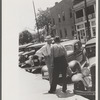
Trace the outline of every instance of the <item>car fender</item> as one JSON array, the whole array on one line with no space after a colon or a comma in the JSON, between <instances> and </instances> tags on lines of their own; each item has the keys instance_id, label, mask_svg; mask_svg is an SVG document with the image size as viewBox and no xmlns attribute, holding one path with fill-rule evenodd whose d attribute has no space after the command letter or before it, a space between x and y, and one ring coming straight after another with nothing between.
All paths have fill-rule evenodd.
<instances>
[{"instance_id":1,"label":"car fender","mask_svg":"<svg viewBox=\"0 0 100 100\"><path fill-rule=\"evenodd\" d=\"M71 70L75 72L77 70L79 72L81 72L81 66L80 62L77 61L77 60L73 60L69 62L68 65L70 66L68 66Z\"/></svg>"}]
</instances>

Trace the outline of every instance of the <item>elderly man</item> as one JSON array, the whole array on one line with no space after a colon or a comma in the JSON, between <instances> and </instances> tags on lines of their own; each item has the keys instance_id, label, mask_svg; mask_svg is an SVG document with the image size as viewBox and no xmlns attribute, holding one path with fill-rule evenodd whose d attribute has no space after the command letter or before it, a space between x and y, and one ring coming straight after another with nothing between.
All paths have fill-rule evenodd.
<instances>
[{"instance_id":1,"label":"elderly man","mask_svg":"<svg viewBox=\"0 0 100 100\"><path fill-rule=\"evenodd\" d=\"M47 36L45 40L47 43L46 45L45 45L40 49L36 52L36 56L37 55L41 57L44 56L46 65L47 65L48 69L49 77L49 81L51 85L52 79L52 74L51 61L51 46L52 40L51 36Z\"/></svg>"}]
</instances>

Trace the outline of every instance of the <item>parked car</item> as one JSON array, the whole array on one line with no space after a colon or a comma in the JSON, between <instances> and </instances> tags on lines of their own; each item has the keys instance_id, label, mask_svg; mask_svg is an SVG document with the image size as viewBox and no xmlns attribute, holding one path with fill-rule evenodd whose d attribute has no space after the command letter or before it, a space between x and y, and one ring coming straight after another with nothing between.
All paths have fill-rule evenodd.
<instances>
[{"instance_id":1,"label":"parked car","mask_svg":"<svg viewBox=\"0 0 100 100\"><path fill-rule=\"evenodd\" d=\"M33 69L38 69L41 68L45 64L45 61L44 58L39 59L39 57L37 55L35 55L35 52L41 48L42 46L44 46L46 43L38 43L38 44L31 45L27 47L27 49L32 50L27 52L26 52L22 55L27 56L29 58L26 60L23 67L22 68L25 68L26 71L32 72ZM30 59L30 57L32 58ZM32 56L32 57L31 57Z\"/></svg>"},{"instance_id":2,"label":"parked car","mask_svg":"<svg viewBox=\"0 0 100 100\"><path fill-rule=\"evenodd\" d=\"M87 58L87 60L84 65L82 69L82 73L81 76L82 74L81 78L79 74L79 77L78 74L75 78L78 80L76 81L74 81L74 93L80 95L84 96L90 99L91 100L95 100L95 87L96 83L95 85L96 79L96 60L95 62L96 56L95 58L96 52L96 38L93 38L88 41L87 42L85 46L86 53L85 51ZM82 87L84 88L79 88ZM85 81L85 85L84 83Z\"/></svg>"},{"instance_id":3,"label":"parked car","mask_svg":"<svg viewBox=\"0 0 100 100\"><path fill-rule=\"evenodd\" d=\"M89 66L93 65L94 63L95 65L95 61L96 57L95 58L96 52L96 38L94 38L90 39L86 44L85 47L86 51L86 55L89 61L87 62L89 62Z\"/></svg>"},{"instance_id":4,"label":"parked car","mask_svg":"<svg viewBox=\"0 0 100 100\"><path fill-rule=\"evenodd\" d=\"M66 52L68 56L68 62L72 61L73 60L80 61L78 62L83 63L84 59L83 48L81 42L78 40L68 40L70 41L61 42L62 45L66 48ZM47 79L48 77L48 69L46 65L44 66L43 66L41 70L42 76L43 79Z\"/></svg>"},{"instance_id":5,"label":"parked car","mask_svg":"<svg viewBox=\"0 0 100 100\"><path fill-rule=\"evenodd\" d=\"M27 49L34 50L35 50L35 52L40 49L40 48L46 44L46 42L42 42L44 43L39 43L28 46Z\"/></svg>"},{"instance_id":6,"label":"parked car","mask_svg":"<svg viewBox=\"0 0 100 100\"><path fill-rule=\"evenodd\" d=\"M35 50L34 49L30 51L28 51L26 52L21 55L27 56L25 55L29 56L28 57L35 54Z\"/></svg>"},{"instance_id":7,"label":"parked car","mask_svg":"<svg viewBox=\"0 0 100 100\"><path fill-rule=\"evenodd\" d=\"M31 45L33 45L33 43L27 43L29 44L20 45L19 48L19 52L26 52L27 51L27 47Z\"/></svg>"}]
</instances>

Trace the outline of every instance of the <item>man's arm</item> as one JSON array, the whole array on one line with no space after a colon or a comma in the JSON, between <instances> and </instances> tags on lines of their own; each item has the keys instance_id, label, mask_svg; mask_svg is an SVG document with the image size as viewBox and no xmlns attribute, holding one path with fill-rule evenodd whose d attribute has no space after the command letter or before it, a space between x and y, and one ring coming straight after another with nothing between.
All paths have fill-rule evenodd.
<instances>
[{"instance_id":1,"label":"man's arm","mask_svg":"<svg viewBox=\"0 0 100 100\"><path fill-rule=\"evenodd\" d=\"M45 55L45 47L47 46L44 46L38 50L35 54L39 56L40 57L44 57Z\"/></svg>"}]
</instances>

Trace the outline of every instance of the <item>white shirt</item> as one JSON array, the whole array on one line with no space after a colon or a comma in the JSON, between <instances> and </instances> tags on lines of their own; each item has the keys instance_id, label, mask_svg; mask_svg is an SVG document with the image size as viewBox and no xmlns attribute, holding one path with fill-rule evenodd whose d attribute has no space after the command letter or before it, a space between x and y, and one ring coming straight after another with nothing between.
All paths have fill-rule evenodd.
<instances>
[{"instance_id":1,"label":"white shirt","mask_svg":"<svg viewBox=\"0 0 100 100\"><path fill-rule=\"evenodd\" d=\"M36 56L37 55L41 57L46 56L50 56L51 52L51 45L47 44L45 45L36 52Z\"/></svg>"}]
</instances>

